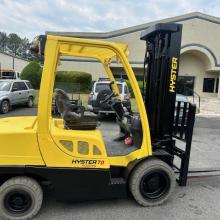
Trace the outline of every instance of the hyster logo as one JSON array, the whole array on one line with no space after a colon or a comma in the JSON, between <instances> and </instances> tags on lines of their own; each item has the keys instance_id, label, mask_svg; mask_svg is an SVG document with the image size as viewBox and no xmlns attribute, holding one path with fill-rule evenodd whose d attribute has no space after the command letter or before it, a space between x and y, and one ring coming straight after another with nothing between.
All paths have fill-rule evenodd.
<instances>
[{"instance_id":1,"label":"hyster logo","mask_svg":"<svg viewBox=\"0 0 220 220\"><path fill-rule=\"evenodd\" d=\"M178 59L175 57L172 58L171 71L170 82L169 91L173 93L175 92L176 84L177 75L177 71Z\"/></svg>"},{"instance_id":2,"label":"hyster logo","mask_svg":"<svg viewBox=\"0 0 220 220\"><path fill-rule=\"evenodd\" d=\"M104 164L104 160L81 160L75 159L77 160L73 159L72 162L72 164L87 165L103 165Z\"/></svg>"}]
</instances>

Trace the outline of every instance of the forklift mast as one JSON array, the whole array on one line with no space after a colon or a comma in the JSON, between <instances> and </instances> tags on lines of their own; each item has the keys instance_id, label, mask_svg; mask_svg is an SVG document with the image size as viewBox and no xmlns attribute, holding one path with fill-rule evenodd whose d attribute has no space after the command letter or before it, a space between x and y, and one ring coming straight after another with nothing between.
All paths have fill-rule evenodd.
<instances>
[{"instance_id":1,"label":"forklift mast","mask_svg":"<svg viewBox=\"0 0 220 220\"><path fill-rule=\"evenodd\" d=\"M176 101L176 90L178 74L179 64L181 45L182 25L174 23L160 23L150 27L141 33L141 40L146 41L146 50L144 64L143 91L143 97L148 116L152 145L154 153L155 154L162 150L167 155L170 157L169 164L176 169L179 174L178 183L182 186L186 186L188 171L191 147L194 123L195 119L196 106L190 103ZM176 144L176 139L185 143L185 148L177 147ZM180 164L178 165L174 164L177 156L180 160Z\"/></svg>"},{"instance_id":2,"label":"forklift mast","mask_svg":"<svg viewBox=\"0 0 220 220\"><path fill-rule=\"evenodd\" d=\"M144 66L147 66L146 73L144 76L144 80L143 90L144 100L147 111L151 133L151 137L153 141L162 140L167 137L172 137L175 105L176 95L176 82L178 75L179 61L180 55L181 43L182 25L173 23L162 23L152 26L145 31L141 33L141 40L146 41L146 50Z\"/></svg>"}]
</instances>

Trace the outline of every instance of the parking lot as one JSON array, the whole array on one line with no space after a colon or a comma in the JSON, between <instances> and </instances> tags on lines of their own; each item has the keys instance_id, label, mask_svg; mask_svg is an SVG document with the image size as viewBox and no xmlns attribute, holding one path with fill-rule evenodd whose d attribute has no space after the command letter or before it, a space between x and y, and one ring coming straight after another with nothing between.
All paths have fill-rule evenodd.
<instances>
[{"instance_id":1,"label":"parking lot","mask_svg":"<svg viewBox=\"0 0 220 220\"><path fill-rule=\"evenodd\" d=\"M45 192L45 198L44 203L39 215L35 219L43 220L54 219L81 219L135 219L194 219L208 219L215 220L219 219L220 213L220 177L206 177L204 178L200 178L190 179L187 187L177 187L171 199L165 204L159 207L147 208L143 208L137 205L132 199L114 200L96 201L68 204L56 202L54 196L49 192ZM190 164L190 168L208 168L213 167L220 168L220 118L213 118L197 117L195 127L192 147L192 151ZM38 109L34 108L28 108L18 107L5 115L0 115L0 117L23 115L35 115ZM112 121L107 118L102 120L102 126L105 126L108 132L112 132L114 126Z\"/></svg>"}]
</instances>

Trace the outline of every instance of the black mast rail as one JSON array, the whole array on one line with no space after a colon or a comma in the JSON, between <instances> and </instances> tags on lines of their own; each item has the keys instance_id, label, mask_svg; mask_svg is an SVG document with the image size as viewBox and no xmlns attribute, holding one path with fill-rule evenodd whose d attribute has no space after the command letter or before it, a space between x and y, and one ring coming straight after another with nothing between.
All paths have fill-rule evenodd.
<instances>
[{"instance_id":1,"label":"black mast rail","mask_svg":"<svg viewBox=\"0 0 220 220\"><path fill-rule=\"evenodd\" d=\"M180 53L181 45L182 25L174 23L161 23L150 27L141 33L141 40L146 41L146 49L144 65L143 90L143 96L147 112L149 123L154 156L163 156L168 163L179 171L179 177L177 180L181 186L186 185L190 155L193 130L195 118L195 106L189 103L180 102L176 103L176 87L178 74ZM177 140L185 143L185 148L183 149L176 146ZM179 157L181 161L179 167L174 164L175 157Z\"/></svg>"},{"instance_id":2,"label":"black mast rail","mask_svg":"<svg viewBox=\"0 0 220 220\"><path fill-rule=\"evenodd\" d=\"M145 31L141 33L141 40L146 41L146 55L147 75L145 79L146 84L145 86L144 99L147 110L148 117L151 131L151 137L154 139L164 139L165 136L172 136L176 93L176 82L178 74L180 52L181 46L181 41L182 25L178 24L169 24L166 23L162 24L157 24L149 28Z\"/></svg>"}]
</instances>

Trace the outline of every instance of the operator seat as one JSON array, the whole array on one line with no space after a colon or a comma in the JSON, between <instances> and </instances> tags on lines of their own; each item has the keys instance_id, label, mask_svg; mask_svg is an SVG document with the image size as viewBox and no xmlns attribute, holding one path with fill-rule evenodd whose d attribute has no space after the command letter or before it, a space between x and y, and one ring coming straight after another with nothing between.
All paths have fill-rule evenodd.
<instances>
[{"instance_id":1,"label":"operator seat","mask_svg":"<svg viewBox=\"0 0 220 220\"><path fill-rule=\"evenodd\" d=\"M64 127L65 129L78 130L91 130L96 129L97 125L97 116L95 115L85 115L83 106L73 106L68 96L63 90L59 89L55 89L55 93L54 93L56 105L57 105L58 112L59 112L64 121ZM75 112L71 111L75 108Z\"/></svg>"}]
</instances>

